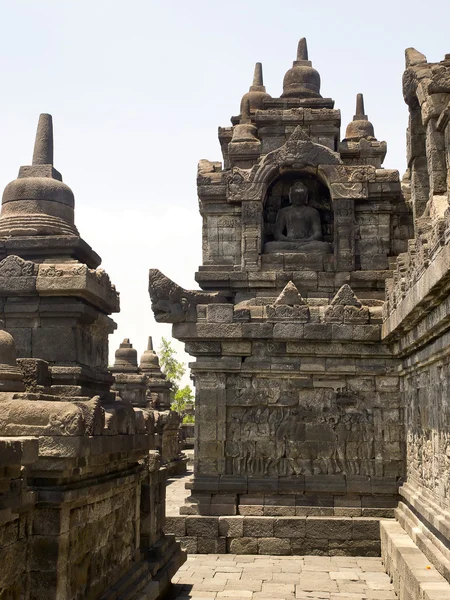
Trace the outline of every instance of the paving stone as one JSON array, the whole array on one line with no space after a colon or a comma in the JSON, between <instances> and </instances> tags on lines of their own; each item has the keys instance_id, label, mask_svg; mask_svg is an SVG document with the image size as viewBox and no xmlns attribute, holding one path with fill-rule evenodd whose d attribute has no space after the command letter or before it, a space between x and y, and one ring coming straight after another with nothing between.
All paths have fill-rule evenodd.
<instances>
[{"instance_id":1,"label":"paving stone","mask_svg":"<svg viewBox=\"0 0 450 600\"><path fill-rule=\"evenodd\" d=\"M213 566L215 568L214 577L198 582L190 583L192 595L199 593L205 594L215 592L218 598L225 597L280 600L294 598L302 600L367 600L389 600L396 598L388 576L384 573L373 571L367 577L387 578L387 589L374 590L369 588L364 572L353 563L362 562L357 558L348 557L352 563L347 568L345 557L300 557L271 555L266 557L259 555L246 557L242 565L237 566L243 557L235 555L230 562L229 555L219 555ZM178 600L187 592L181 584L187 580L190 569L195 574L197 563L202 559L201 555L191 555L187 561L188 568L181 571L178 584L179 594L174 596ZM370 565L381 564L381 559L370 559ZM227 579L227 576L239 575L239 579ZM226 593L233 594L241 591L243 595L223 595ZM303 571L306 564L313 570ZM369 595L373 593L380 593L380 597ZM262 566L255 568L256 563ZM297 573L291 570L297 568ZM240 572L231 572L235 569ZM221 567L221 562L226 564Z\"/></svg>"}]
</instances>

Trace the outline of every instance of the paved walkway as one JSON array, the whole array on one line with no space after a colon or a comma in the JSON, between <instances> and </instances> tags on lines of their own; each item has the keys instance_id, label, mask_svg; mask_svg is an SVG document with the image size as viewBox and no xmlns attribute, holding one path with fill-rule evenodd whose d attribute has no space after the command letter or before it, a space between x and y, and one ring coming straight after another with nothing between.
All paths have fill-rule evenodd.
<instances>
[{"instance_id":1,"label":"paved walkway","mask_svg":"<svg viewBox=\"0 0 450 600\"><path fill-rule=\"evenodd\" d=\"M222 598L240 600L248 599L255 600L395 600L397 596L379 558L335 557L318 557L314 556L296 557L287 556L281 557L238 555L189 555L188 559L172 580L174 584L172 600L218 600Z\"/></svg>"},{"instance_id":2,"label":"paved walkway","mask_svg":"<svg viewBox=\"0 0 450 600\"><path fill-rule=\"evenodd\" d=\"M184 450L185 454L190 458L187 468L187 473L181 476L174 477L167 479L166 498L166 516L180 516L179 508L185 503L185 499L190 495L190 491L185 489L185 485L193 473L193 450Z\"/></svg>"}]
</instances>

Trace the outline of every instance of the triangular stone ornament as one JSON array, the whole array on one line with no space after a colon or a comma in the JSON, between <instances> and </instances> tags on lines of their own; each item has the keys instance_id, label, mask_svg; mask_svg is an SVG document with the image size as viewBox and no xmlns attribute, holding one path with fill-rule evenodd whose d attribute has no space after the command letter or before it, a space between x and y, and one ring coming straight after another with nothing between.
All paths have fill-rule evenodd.
<instances>
[{"instance_id":1,"label":"triangular stone ornament","mask_svg":"<svg viewBox=\"0 0 450 600\"><path fill-rule=\"evenodd\" d=\"M311 140L310 138L301 126L297 126L294 130L289 139L288 142L301 141L310 142Z\"/></svg>"},{"instance_id":2,"label":"triangular stone ornament","mask_svg":"<svg viewBox=\"0 0 450 600\"><path fill-rule=\"evenodd\" d=\"M275 306L286 305L291 306L306 305L306 302L303 298L295 285L292 281L289 281L276 300L274 304Z\"/></svg>"},{"instance_id":3,"label":"triangular stone ornament","mask_svg":"<svg viewBox=\"0 0 450 600\"><path fill-rule=\"evenodd\" d=\"M332 300L330 304L332 306L354 306L358 308L362 308L362 304L358 298L357 298L352 289L348 284L344 284L338 291Z\"/></svg>"}]
</instances>

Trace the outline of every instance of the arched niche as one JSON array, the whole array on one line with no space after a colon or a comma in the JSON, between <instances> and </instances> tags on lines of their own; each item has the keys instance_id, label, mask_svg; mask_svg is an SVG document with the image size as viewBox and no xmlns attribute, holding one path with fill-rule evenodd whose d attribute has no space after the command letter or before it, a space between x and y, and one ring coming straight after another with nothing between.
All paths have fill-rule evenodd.
<instances>
[{"instance_id":1,"label":"arched niche","mask_svg":"<svg viewBox=\"0 0 450 600\"><path fill-rule=\"evenodd\" d=\"M280 210L290 205L289 194L292 185L297 182L303 183L308 188L308 205L314 208L319 212L322 228L323 241L333 244L334 240L334 216L329 188L313 174L303 171L288 171L277 176L274 180L268 187L264 203L263 214L263 245L268 242L274 241L274 229L277 216Z\"/></svg>"}]
</instances>

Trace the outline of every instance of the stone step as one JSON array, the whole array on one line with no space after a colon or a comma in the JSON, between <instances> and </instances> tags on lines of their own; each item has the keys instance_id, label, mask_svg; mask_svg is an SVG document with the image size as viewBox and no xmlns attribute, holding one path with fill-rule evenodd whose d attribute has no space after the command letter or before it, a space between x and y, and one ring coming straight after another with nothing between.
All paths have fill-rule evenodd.
<instances>
[{"instance_id":1,"label":"stone step","mask_svg":"<svg viewBox=\"0 0 450 600\"><path fill-rule=\"evenodd\" d=\"M136 597L136 593L140 591L152 579L147 562L140 562L134 566L113 586L108 590L107 594L100 600L128 600Z\"/></svg>"},{"instance_id":2,"label":"stone step","mask_svg":"<svg viewBox=\"0 0 450 600\"><path fill-rule=\"evenodd\" d=\"M380 523L381 536L382 558L387 571L393 581L395 592L402 598L407 598L413 600L448 600L450 596L450 585L439 573L417 546L397 521L384 521Z\"/></svg>"},{"instance_id":3,"label":"stone step","mask_svg":"<svg viewBox=\"0 0 450 600\"><path fill-rule=\"evenodd\" d=\"M419 520L416 516L404 503L400 503L399 507L395 512L398 522L429 561L446 580L450 582L450 561L448 557L450 553L449 549L431 532L423 522Z\"/></svg>"},{"instance_id":4,"label":"stone step","mask_svg":"<svg viewBox=\"0 0 450 600\"><path fill-rule=\"evenodd\" d=\"M376 518L360 517L317 517L301 516L297 517L197 516L172 516L166 518L165 531L174 535L188 553L249 554L284 555L323 555L380 556L380 520Z\"/></svg>"}]
</instances>

